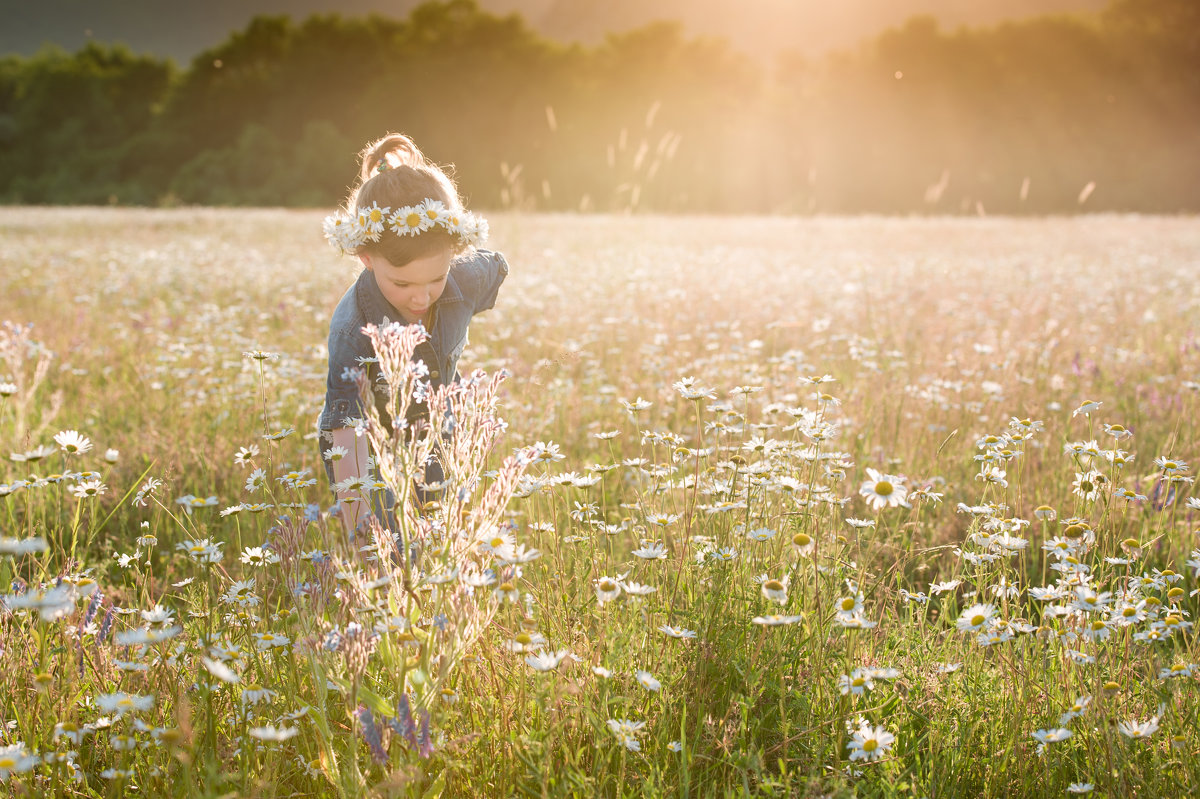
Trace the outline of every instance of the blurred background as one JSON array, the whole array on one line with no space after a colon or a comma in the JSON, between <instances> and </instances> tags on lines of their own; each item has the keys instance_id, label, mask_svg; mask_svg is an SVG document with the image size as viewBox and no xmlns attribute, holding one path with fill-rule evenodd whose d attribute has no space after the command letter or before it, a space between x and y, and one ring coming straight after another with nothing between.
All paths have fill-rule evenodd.
<instances>
[{"instance_id":1,"label":"blurred background","mask_svg":"<svg viewBox=\"0 0 1200 799\"><path fill-rule=\"evenodd\" d=\"M0 67L0 202L12 203L330 207L343 200L357 173L356 154L364 143L389 131L407 132L435 161L451 163L469 207L535 210L817 214L821 213L1035 214L1097 211L1194 212L1200 208L1200 8L1198 0L729 0L455 0L423 3L358 0L214 0L204 2L50 0L36 4L3 1Z\"/></svg>"}]
</instances>

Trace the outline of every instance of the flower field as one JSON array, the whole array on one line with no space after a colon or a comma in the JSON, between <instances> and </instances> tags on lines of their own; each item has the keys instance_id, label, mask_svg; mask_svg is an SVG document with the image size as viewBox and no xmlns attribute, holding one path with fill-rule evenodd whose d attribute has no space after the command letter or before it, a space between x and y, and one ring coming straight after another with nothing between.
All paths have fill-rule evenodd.
<instances>
[{"instance_id":1,"label":"flower field","mask_svg":"<svg viewBox=\"0 0 1200 799\"><path fill-rule=\"evenodd\" d=\"M318 454L315 427L324 392L329 314L358 271L321 240L322 212L10 208L0 211L0 786L14 796L1182 796L1200 793L1200 662L1194 625L1200 570L1200 493L1192 484L1200 449L1200 222L1190 218L931 219L489 215L492 247L513 266L494 309L476 318L459 368L465 380L430 397L434 426L414 437L390 436L374 416L359 425L376 455L379 489L395 488L397 524L344 533ZM420 376L406 367L418 332L393 326L372 331L394 408L401 413ZM431 453L446 467L439 502L418 508L407 489Z\"/></svg>"}]
</instances>

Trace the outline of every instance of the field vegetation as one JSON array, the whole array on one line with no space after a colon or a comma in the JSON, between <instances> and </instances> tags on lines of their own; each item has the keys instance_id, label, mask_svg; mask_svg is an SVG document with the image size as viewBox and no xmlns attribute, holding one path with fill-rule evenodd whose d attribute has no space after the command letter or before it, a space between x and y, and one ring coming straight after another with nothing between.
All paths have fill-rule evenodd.
<instances>
[{"instance_id":1,"label":"field vegetation","mask_svg":"<svg viewBox=\"0 0 1200 799\"><path fill-rule=\"evenodd\" d=\"M343 532L313 439L324 390L329 314L357 271L323 244L318 211L8 208L0 220L0 785L15 796L1054 796L1186 796L1200 791L1196 635L1200 495L1193 489L1200 380L1200 224L1189 218L945 219L490 215L492 242L513 267L495 309L477 318L460 369L467 380L430 400L455 418L406 443L364 419L386 485L403 498L426 453L438 450L449 480L435 506L402 501L397 528ZM413 330L374 331L396 404L408 402Z\"/></svg>"}]
</instances>

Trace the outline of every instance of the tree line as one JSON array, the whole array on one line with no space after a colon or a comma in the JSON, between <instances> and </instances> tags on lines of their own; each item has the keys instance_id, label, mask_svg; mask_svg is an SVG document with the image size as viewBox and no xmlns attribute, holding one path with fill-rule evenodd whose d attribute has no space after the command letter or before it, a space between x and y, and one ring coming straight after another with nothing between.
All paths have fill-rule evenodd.
<instances>
[{"instance_id":1,"label":"tree line","mask_svg":"<svg viewBox=\"0 0 1200 799\"><path fill-rule=\"evenodd\" d=\"M607 37L599 46L567 45L538 35L518 16L489 15L470 0L421 4L407 19L261 16L181 69L171 61L93 42L73 54L49 47L32 56L0 58L0 201L9 203L270 205L326 208L341 201L356 173L355 154L364 143L389 131L407 132L436 161L452 164L472 206L560 210L809 213L880 212L1054 213L1087 210L1174 212L1200 210L1200 5L1193 0L1116 0L1099 16L1043 16L984 28L942 30L932 18L917 17L850 50L815 59L787 52L769 64L748 58L719 38L686 36L680 23L662 22Z\"/></svg>"}]
</instances>

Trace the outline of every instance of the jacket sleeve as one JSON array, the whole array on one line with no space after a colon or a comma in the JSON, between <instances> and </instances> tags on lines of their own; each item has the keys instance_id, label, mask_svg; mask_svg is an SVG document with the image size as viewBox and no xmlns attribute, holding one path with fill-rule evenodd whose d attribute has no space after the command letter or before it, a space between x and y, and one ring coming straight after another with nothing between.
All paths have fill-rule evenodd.
<instances>
[{"instance_id":1,"label":"jacket sleeve","mask_svg":"<svg viewBox=\"0 0 1200 799\"><path fill-rule=\"evenodd\" d=\"M466 294L473 305L473 315L494 307L500 287L509 273L509 266L504 256L500 253L487 250L477 250L474 257L465 264L464 274L466 286Z\"/></svg>"},{"instance_id":2,"label":"jacket sleeve","mask_svg":"<svg viewBox=\"0 0 1200 799\"><path fill-rule=\"evenodd\" d=\"M363 344L369 345L369 340L359 331L336 330L331 332L328 343L329 361L325 402L318 424L320 430L332 430L347 426L345 421L346 417L362 417L363 412L356 382L352 378L349 370L356 368L367 369L367 365L360 362L360 358L373 356L373 352L366 352Z\"/></svg>"}]
</instances>

